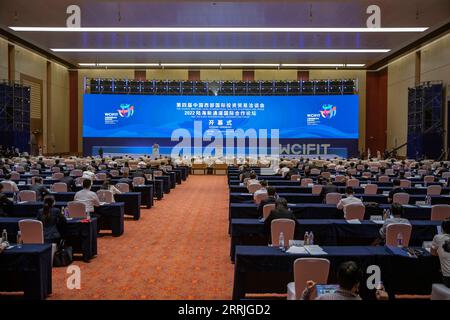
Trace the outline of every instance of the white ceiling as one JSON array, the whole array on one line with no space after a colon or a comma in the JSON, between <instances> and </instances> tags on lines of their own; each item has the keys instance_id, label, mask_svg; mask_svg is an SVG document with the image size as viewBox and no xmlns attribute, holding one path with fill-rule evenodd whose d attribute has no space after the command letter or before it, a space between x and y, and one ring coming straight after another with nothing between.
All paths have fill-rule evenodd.
<instances>
[{"instance_id":1,"label":"white ceiling","mask_svg":"<svg viewBox=\"0 0 450 320\"><path fill-rule=\"evenodd\" d=\"M15 0L0 2L0 28L47 51L53 48L165 49L238 48L264 49L273 48L298 49L391 49L391 53L179 53L87 53L59 52L54 54L72 64L83 63L293 63L353 63L371 65L449 22L450 18L450 0L407 0L385 1L346 0L334 1L213 1L121 1ZM19 32L12 31L9 26L66 27L66 7L74 3L81 7L81 27L293 27L366 27L366 8L373 3L381 6L381 27L430 27L427 31L420 33L208 33L151 33Z\"/></svg>"}]
</instances>

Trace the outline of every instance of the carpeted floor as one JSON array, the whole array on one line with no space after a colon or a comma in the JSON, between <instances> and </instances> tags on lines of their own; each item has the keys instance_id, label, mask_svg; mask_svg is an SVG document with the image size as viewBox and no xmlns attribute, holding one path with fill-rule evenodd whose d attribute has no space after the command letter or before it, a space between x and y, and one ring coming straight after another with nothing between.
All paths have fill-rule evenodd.
<instances>
[{"instance_id":1,"label":"carpeted floor","mask_svg":"<svg viewBox=\"0 0 450 320\"><path fill-rule=\"evenodd\" d=\"M134 221L128 218L125 222L125 233L122 237L103 236L98 239L98 255L89 263L78 261L73 262L81 268L81 290L69 290L66 286L67 275L66 268L53 268L53 293L49 299L230 299L233 281L233 268L229 258L228 215L228 192L226 176L189 176L188 180L179 185L168 194L164 195L164 199L156 202L154 207L148 210L142 210L140 221Z\"/></svg>"}]
</instances>

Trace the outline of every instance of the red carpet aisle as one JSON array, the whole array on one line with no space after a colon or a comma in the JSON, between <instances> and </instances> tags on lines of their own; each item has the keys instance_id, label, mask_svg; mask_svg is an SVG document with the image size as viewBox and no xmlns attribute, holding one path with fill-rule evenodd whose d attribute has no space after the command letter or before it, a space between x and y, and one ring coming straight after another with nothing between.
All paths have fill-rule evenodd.
<instances>
[{"instance_id":1,"label":"red carpet aisle","mask_svg":"<svg viewBox=\"0 0 450 320\"><path fill-rule=\"evenodd\" d=\"M126 220L124 236L117 238L110 236L100 237L98 241L98 256L89 263L78 261L73 263L81 267L81 290L69 290L66 286L66 268L53 268L53 293L50 299L230 299L232 290L233 267L229 259L228 214L228 191L225 176L189 176L188 180L171 191L150 210L142 210L140 221Z\"/></svg>"}]
</instances>

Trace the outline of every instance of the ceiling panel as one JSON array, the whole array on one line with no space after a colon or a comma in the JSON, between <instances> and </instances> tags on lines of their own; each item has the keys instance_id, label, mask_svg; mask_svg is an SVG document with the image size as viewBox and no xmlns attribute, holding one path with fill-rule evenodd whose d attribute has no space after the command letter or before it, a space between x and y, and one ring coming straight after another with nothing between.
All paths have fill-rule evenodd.
<instances>
[{"instance_id":1,"label":"ceiling panel","mask_svg":"<svg viewBox=\"0 0 450 320\"><path fill-rule=\"evenodd\" d=\"M82 27L278 27L366 27L366 9L373 1L350 0L332 1L149 1L82 1L16 0L0 2L0 27L17 36L45 50L52 48L312 48L316 49L361 48L398 50L450 21L450 0L412 0L378 1L382 11L382 27L431 27L424 33L379 33L375 34L359 33L77 33L13 32L8 26L65 26L66 6L77 3L82 9ZM73 64L84 62L160 62L199 63L203 62L270 63L364 63L369 65L382 59L390 54L368 53L339 54L331 53L272 54L188 53L154 54L116 53L56 53L57 56Z\"/></svg>"}]
</instances>

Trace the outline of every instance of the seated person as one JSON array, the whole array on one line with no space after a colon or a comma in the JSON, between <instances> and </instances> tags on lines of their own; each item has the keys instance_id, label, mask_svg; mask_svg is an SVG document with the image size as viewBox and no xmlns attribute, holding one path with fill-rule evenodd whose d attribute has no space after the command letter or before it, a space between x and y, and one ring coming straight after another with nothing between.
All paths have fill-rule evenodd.
<instances>
[{"instance_id":1,"label":"seated person","mask_svg":"<svg viewBox=\"0 0 450 320\"><path fill-rule=\"evenodd\" d=\"M246 184L247 188L250 184L258 184L259 182L257 178L257 176L253 171L250 175L249 180L248 179Z\"/></svg>"},{"instance_id":2,"label":"seated person","mask_svg":"<svg viewBox=\"0 0 450 320\"><path fill-rule=\"evenodd\" d=\"M316 298L316 300L362 300L358 293L359 292L360 282L362 278L362 272L356 263L352 261L341 263L337 271L337 280L339 287L335 292L322 295ZM305 289L302 294L302 300L310 300L312 294L316 289L316 284L312 281L308 281ZM375 292L377 300L387 300L388 296L386 292L381 288Z\"/></svg>"},{"instance_id":3,"label":"seated person","mask_svg":"<svg viewBox=\"0 0 450 320\"><path fill-rule=\"evenodd\" d=\"M3 192L2 194L3 188L3 186L0 182L0 217L5 216L6 216L6 214L3 209L4 204L5 205L10 205L14 203L10 200L8 198Z\"/></svg>"},{"instance_id":4,"label":"seated person","mask_svg":"<svg viewBox=\"0 0 450 320\"><path fill-rule=\"evenodd\" d=\"M110 180L105 180L101 187L101 190L107 190L112 192L113 196L116 194L121 194L122 192L113 185L112 185ZM112 200L114 203L114 196Z\"/></svg>"},{"instance_id":5,"label":"seated person","mask_svg":"<svg viewBox=\"0 0 450 320\"><path fill-rule=\"evenodd\" d=\"M275 203L277 198L278 198L274 187L269 186L267 189L268 198L265 199L261 201L257 209L258 215L261 219L263 216L263 207L267 204Z\"/></svg>"},{"instance_id":6,"label":"seated person","mask_svg":"<svg viewBox=\"0 0 450 320\"><path fill-rule=\"evenodd\" d=\"M253 196L254 196L254 200L255 199L257 195L265 193L267 193L267 188L268 184L266 180L263 180L258 183L261 185L261 188L255 192Z\"/></svg>"},{"instance_id":7,"label":"seated person","mask_svg":"<svg viewBox=\"0 0 450 320\"><path fill-rule=\"evenodd\" d=\"M121 177L118 181L118 183L125 183L129 185L130 187L130 191L132 187L132 179L129 178L129 172L125 171L123 174L122 179Z\"/></svg>"},{"instance_id":8,"label":"seated person","mask_svg":"<svg viewBox=\"0 0 450 320\"><path fill-rule=\"evenodd\" d=\"M401 205L394 205L396 204L392 205L392 213L394 217L386 219L383 225L379 231L380 236L382 240L385 240L386 236L386 229L388 225L395 223L401 223L410 224L409 220L404 218L401 218L402 210L402 209Z\"/></svg>"},{"instance_id":9,"label":"seated person","mask_svg":"<svg viewBox=\"0 0 450 320\"><path fill-rule=\"evenodd\" d=\"M2 182L2 183L6 183L10 184L13 191L14 192L19 192L19 189L17 185L14 181L11 180L11 174L7 173L6 175L5 173L5 177L3 181Z\"/></svg>"},{"instance_id":10,"label":"seated person","mask_svg":"<svg viewBox=\"0 0 450 320\"><path fill-rule=\"evenodd\" d=\"M98 197L96 193L95 193L90 190L92 183L92 181L86 178L83 182L83 189L79 191L75 194L74 199L75 201L79 201L84 203L86 207L86 211L89 212L94 212L94 207L99 206L100 202Z\"/></svg>"},{"instance_id":11,"label":"seated person","mask_svg":"<svg viewBox=\"0 0 450 320\"><path fill-rule=\"evenodd\" d=\"M34 191L36 194L36 199L37 201L41 201L43 200L45 196L50 194L49 190L46 188L42 182L43 182L42 177L35 177L35 182L34 184L30 186L30 190Z\"/></svg>"},{"instance_id":12,"label":"seated person","mask_svg":"<svg viewBox=\"0 0 450 320\"><path fill-rule=\"evenodd\" d=\"M93 171L94 169L93 168L83 171L82 177L86 179L88 179L92 181L95 180L95 173Z\"/></svg>"},{"instance_id":13,"label":"seated person","mask_svg":"<svg viewBox=\"0 0 450 320\"><path fill-rule=\"evenodd\" d=\"M344 207L350 204L363 204L361 200L358 198L354 196L354 192L353 187L348 186L345 190L346 194L346 197L340 200L337 205L337 209L341 209L340 210L344 209Z\"/></svg>"},{"instance_id":14,"label":"seated person","mask_svg":"<svg viewBox=\"0 0 450 320\"><path fill-rule=\"evenodd\" d=\"M328 193L338 193L339 190L337 186L333 184L332 180L330 179L324 179L324 184L321 191L321 197L325 198Z\"/></svg>"},{"instance_id":15,"label":"seated person","mask_svg":"<svg viewBox=\"0 0 450 320\"><path fill-rule=\"evenodd\" d=\"M66 222L66 219L64 215L62 215L60 209L54 208L55 200L52 196L48 196L44 198L44 208L39 210L37 219L42 222L43 226L44 239L45 243L59 243L61 239L61 234L60 230Z\"/></svg>"},{"instance_id":16,"label":"seated person","mask_svg":"<svg viewBox=\"0 0 450 320\"><path fill-rule=\"evenodd\" d=\"M296 167L291 167L293 168L290 168L288 172L285 174L285 178L289 180L292 178L290 177L294 175L298 175L300 174L300 170Z\"/></svg>"},{"instance_id":17,"label":"seated person","mask_svg":"<svg viewBox=\"0 0 450 320\"><path fill-rule=\"evenodd\" d=\"M448 218L442 222L442 234L438 234L434 236L431 249L431 254L439 256L440 261L443 283L450 289L450 219Z\"/></svg>"},{"instance_id":18,"label":"seated person","mask_svg":"<svg viewBox=\"0 0 450 320\"><path fill-rule=\"evenodd\" d=\"M273 209L269 215L264 221L264 226L266 238L268 239L268 242L270 242L271 236L271 222L276 219L290 219L294 221L297 225L297 222L295 216L292 212L292 211L288 209L288 204L286 199L284 198L278 198L275 202L275 209Z\"/></svg>"},{"instance_id":19,"label":"seated person","mask_svg":"<svg viewBox=\"0 0 450 320\"><path fill-rule=\"evenodd\" d=\"M400 186L400 180L398 179L394 179L393 184L393 189L389 192L388 199L388 203L392 203L394 194L399 193L405 193L406 191L402 188Z\"/></svg>"},{"instance_id":20,"label":"seated person","mask_svg":"<svg viewBox=\"0 0 450 320\"><path fill-rule=\"evenodd\" d=\"M280 164L280 168L278 172L278 174L279 174L284 178L285 178L287 174L290 170L290 168L285 164Z\"/></svg>"},{"instance_id":21,"label":"seated person","mask_svg":"<svg viewBox=\"0 0 450 320\"><path fill-rule=\"evenodd\" d=\"M65 172L64 175L64 177L59 181L66 184L67 186L67 191L70 192L75 190L76 186L75 179L72 177L71 177L69 172Z\"/></svg>"}]
</instances>

